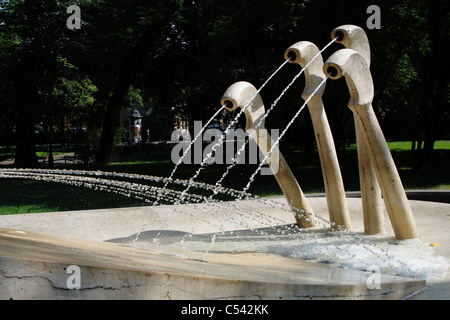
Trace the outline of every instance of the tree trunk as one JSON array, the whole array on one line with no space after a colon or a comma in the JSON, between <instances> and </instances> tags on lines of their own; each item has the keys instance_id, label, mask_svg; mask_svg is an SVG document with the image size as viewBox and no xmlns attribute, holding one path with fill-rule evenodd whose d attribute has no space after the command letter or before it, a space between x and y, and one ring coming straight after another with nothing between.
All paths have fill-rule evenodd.
<instances>
[{"instance_id":1,"label":"tree trunk","mask_svg":"<svg viewBox=\"0 0 450 320\"><path fill-rule=\"evenodd\" d=\"M49 136L48 155L48 167L49 169L53 169L54 165L53 148L52 144L53 142L53 128L52 121L50 121L49 124L48 128Z\"/></svg>"},{"instance_id":2,"label":"tree trunk","mask_svg":"<svg viewBox=\"0 0 450 320\"><path fill-rule=\"evenodd\" d=\"M443 5L438 2L429 1L428 24L431 41L431 53L428 59L428 65L426 77L424 79L424 90L419 114L420 118L419 123L423 123L423 136L424 146L419 155L418 170L426 163L432 161L433 155L434 144L438 137L440 123L443 111L443 107L447 94L449 65L448 60L448 47L446 41L449 25Z\"/></svg>"},{"instance_id":3,"label":"tree trunk","mask_svg":"<svg viewBox=\"0 0 450 320\"><path fill-rule=\"evenodd\" d=\"M102 163L106 163L110 162L113 146L113 142L119 121L120 111L125 97L131 84L131 75L129 71L124 74L119 75L119 79L107 108L104 118L100 141L99 148L96 158L96 162Z\"/></svg>"},{"instance_id":4,"label":"tree trunk","mask_svg":"<svg viewBox=\"0 0 450 320\"><path fill-rule=\"evenodd\" d=\"M162 26L161 22L155 21L146 31L145 29L140 38L125 60L118 75L118 79L111 98L108 104L104 118L99 147L96 157L96 162L101 163L106 163L110 162L113 146L114 137L116 133L119 122L120 113L124 99L127 95L132 82L138 70L144 63L148 53L154 42L160 35Z\"/></svg>"},{"instance_id":5,"label":"tree trunk","mask_svg":"<svg viewBox=\"0 0 450 320\"><path fill-rule=\"evenodd\" d=\"M17 146L15 156L14 166L18 168L39 168L40 166L37 158L35 144L35 133L34 122L33 118L29 113L24 110L20 111L19 109L18 115L16 131Z\"/></svg>"},{"instance_id":6,"label":"tree trunk","mask_svg":"<svg viewBox=\"0 0 450 320\"><path fill-rule=\"evenodd\" d=\"M17 143L15 157L14 166L18 168L39 168L40 166L36 155L35 138L35 111L40 102L39 98L37 97L36 88L34 88L32 84L24 82L25 83L15 83L13 86L13 93L22 98L18 99L16 119L16 139ZM27 95L23 95L24 92L28 93Z\"/></svg>"}]
</instances>

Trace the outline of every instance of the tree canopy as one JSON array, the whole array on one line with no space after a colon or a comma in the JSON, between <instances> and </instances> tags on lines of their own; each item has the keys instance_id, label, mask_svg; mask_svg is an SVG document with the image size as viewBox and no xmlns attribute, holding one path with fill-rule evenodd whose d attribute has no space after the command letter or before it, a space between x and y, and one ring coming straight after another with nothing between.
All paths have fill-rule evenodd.
<instances>
[{"instance_id":1,"label":"tree canopy","mask_svg":"<svg viewBox=\"0 0 450 320\"><path fill-rule=\"evenodd\" d=\"M195 120L205 120L217 110L222 93L234 82L244 80L259 87L283 61L284 50L294 43L305 40L313 42L320 48L329 43L332 29L344 24L355 24L365 29L371 42L372 60L371 70L376 88L374 106L388 138L425 142L424 148L431 153L435 139L449 137L448 78L448 12L444 1L409 0L404 1L318 0L241 0L155 1L135 0L75 0L70 2L54 0L12 0L0 2L0 144L16 144L16 167L38 166L34 148L36 127L41 125L56 137L64 136L64 121L84 122L102 132L96 153L98 162L109 162L113 140L118 128L121 109L136 103L169 116L177 114ZM344 131L350 115L347 105L346 87L339 82L327 84L324 100L337 143L352 137L352 132ZM268 127L283 128L300 104L303 83L300 79L285 96L279 107L284 112L274 113L268 120ZM283 69L261 94L267 106L273 101L299 70L291 66ZM308 131L309 120L306 111L285 139L313 142L314 138ZM81 28L72 30L66 27L67 7L72 4L79 6L81 11ZM366 22L369 17L366 8L375 3L381 8L381 29L367 29ZM341 46L334 43L324 55L324 59Z\"/></svg>"}]
</instances>

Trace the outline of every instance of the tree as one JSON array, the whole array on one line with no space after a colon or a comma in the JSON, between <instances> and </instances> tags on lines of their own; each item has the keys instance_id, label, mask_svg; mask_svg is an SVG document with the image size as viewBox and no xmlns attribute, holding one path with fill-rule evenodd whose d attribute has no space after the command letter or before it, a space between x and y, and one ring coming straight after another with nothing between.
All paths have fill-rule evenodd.
<instances>
[{"instance_id":1,"label":"tree","mask_svg":"<svg viewBox=\"0 0 450 320\"><path fill-rule=\"evenodd\" d=\"M49 131L58 129L59 120L51 120L52 114L65 115L85 114L91 128L101 132L99 147L96 153L98 162L109 162L121 111L129 105L128 99L138 92L143 104L151 104L153 109L165 114L170 122L171 110L195 120L205 120L219 108L219 100L226 88L236 81L248 81L259 87L284 60L283 53L287 47L299 41L313 41L320 49L328 43L331 30L340 25L350 23L363 27L369 36L372 52L371 70L376 88L374 106L387 136L409 138L423 136L427 150L432 149L433 143L448 122L448 77L447 48L445 40L448 36L448 14L442 5L421 0L393 1L346 0L337 2L331 0L311 1L229 0L169 1L121 0L77 1L82 13L81 30L70 30L66 27L67 3L55 0L47 1L14 0L1 2L0 22L0 88L2 115L17 122L14 128L3 125L0 130L5 133L16 129L18 157L17 166L37 166L33 138L36 124L46 121ZM352 114L348 110L345 82L328 81L324 101L336 142L345 141ZM284 96L277 108L284 112L273 112L267 121L268 128L283 128L302 103L301 96L304 81L301 77ZM297 65L287 65L260 94L268 107L300 70ZM306 110L285 137L289 141L304 141L305 148L314 142ZM375 2L380 6L382 19L381 30L366 29L367 7ZM323 55L324 59L343 46L333 44Z\"/></svg>"},{"instance_id":2,"label":"tree","mask_svg":"<svg viewBox=\"0 0 450 320\"><path fill-rule=\"evenodd\" d=\"M44 122L50 133L51 139L55 117L58 116L79 105L85 105L85 95L80 93L80 87L88 90L92 89L92 85L86 82L74 66L69 64L62 54L71 44L67 36L69 31L66 26L66 5L59 1L40 2L15 0L2 3L1 17L3 22L1 28L3 53L2 58L2 64L8 72L2 75L5 81L10 84L10 91L8 95L3 97L11 110L16 110L15 125L17 144L15 162L15 167L38 167L35 145L35 127L38 122ZM74 102L75 95L78 102Z\"/></svg>"},{"instance_id":3,"label":"tree","mask_svg":"<svg viewBox=\"0 0 450 320\"><path fill-rule=\"evenodd\" d=\"M76 67L71 64L64 58L58 57L57 62L56 70L58 74L55 76L56 80L51 88L45 88L39 93L42 97L44 106L42 117L45 124L48 129L49 149L49 167L53 168L53 154L52 145L55 128L59 123L62 140L65 141L65 123L76 122L81 122L86 115L89 107L93 104L94 100L93 96L97 89L90 79L83 77L78 71Z\"/></svg>"},{"instance_id":4,"label":"tree","mask_svg":"<svg viewBox=\"0 0 450 320\"><path fill-rule=\"evenodd\" d=\"M431 160L435 142L441 133L442 128L445 123L444 107L446 104L448 110L448 94L450 65L448 59L450 51L447 44L449 33L449 14L445 4L437 1L429 1L427 9L427 29L430 41L430 51L425 57L425 67L422 71L424 75L422 86L423 86L423 91L419 108L419 114L421 125L421 133L424 138L424 148L418 163L418 169L422 166L424 162Z\"/></svg>"},{"instance_id":5,"label":"tree","mask_svg":"<svg viewBox=\"0 0 450 320\"><path fill-rule=\"evenodd\" d=\"M149 6L143 2L137 1L141 6L139 11L132 13L136 14L135 18L138 24L133 26L134 28L135 43L131 48L123 57L120 70L117 75L117 79L103 119L102 130L98 152L96 158L96 162L106 163L110 161L113 146L113 142L119 121L120 111L124 107L123 103L140 68L142 68L151 50L156 51L161 40L170 28L169 24L174 6L164 7L164 1L159 1Z\"/></svg>"}]
</instances>

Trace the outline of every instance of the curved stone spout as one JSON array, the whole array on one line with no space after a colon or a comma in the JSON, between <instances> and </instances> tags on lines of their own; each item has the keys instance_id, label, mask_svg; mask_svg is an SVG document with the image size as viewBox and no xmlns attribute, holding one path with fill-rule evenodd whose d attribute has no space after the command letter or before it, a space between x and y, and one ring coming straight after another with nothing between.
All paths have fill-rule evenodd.
<instances>
[{"instance_id":1,"label":"curved stone spout","mask_svg":"<svg viewBox=\"0 0 450 320\"><path fill-rule=\"evenodd\" d=\"M364 58L368 66L370 67L371 60L371 56L370 47L367 35L363 29L357 26L353 25L343 25L336 28L332 31L331 36L332 39L337 38L337 43L343 44L346 48L355 50Z\"/></svg>"},{"instance_id":2,"label":"curved stone spout","mask_svg":"<svg viewBox=\"0 0 450 320\"><path fill-rule=\"evenodd\" d=\"M365 234L371 234L386 233L385 227L384 208L380 187L377 180L375 171L368 152L366 144L364 140L360 121L358 117L354 117L355 131L356 137L361 195ZM365 31L360 27L353 25L343 25L333 30L331 34L332 39L337 38L337 43L343 44L346 48L355 50L363 57L369 68L371 59L370 54L370 45Z\"/></svg>"},{"instance_id":3,"label":"curved stone spout","mask_svg":"<svg viewBox=\"0 0 450 320\"><path fill-rule=\"evenodd\" d=\"M376 174L383 196L396 238L399 239L409 239L419 237L412 211L407 198L399 175L382 131L372 107L372 103L374 92L373 84L370 70L365 58L355 50L349 49L341 49L333 54L327 61L324 66L324 72L331 75L331 79L338 79L345 76L350 95L349 107L360 122L363 136L371 161L374 165Z\"/></svg>"},{"instance_id":4,"label":"curved stone spout","mask_svg":"<svg viewBox=\"0 0 450 320\"><path fill-rule=\"evenodd\" d=\"M286 50L284 55L286 60L292 63L297 63L304 69L305 79L305 86L301 97L306 101L315 92L314 96L308 101L308 107L311 117L315 134L322 170L330 221L333 229L351 229L351 224L343 181L333 138L322 100L322 96L325 89L324 84L318 92L316 89L323 81L326 77L323 71L323 59L317 46L310 42L306 41L302 41L293 45Z\"/></svg>"},{"instance_id":5,"label":"curved stone spout","mask_svg":"<svg viewBox=\"0 0 450 320\"><path fill-rule=\"evenodd\" d=\"M263 102L255 87L250 83L242 81L234 84L229 87L224 94L221 100L221 105L225 105L227 109L232 110L239 108L245 108L244 112L246 117L246 130L255 141L263 154L266 155L275 143L264 127L264 118L265 110ZM276 146L267 161L287 201L295 215L296 220L300 227L308 228L317 226L317 221L312 209L307 200L298 183L277 146Z\"/></svg>"}]
</instances>

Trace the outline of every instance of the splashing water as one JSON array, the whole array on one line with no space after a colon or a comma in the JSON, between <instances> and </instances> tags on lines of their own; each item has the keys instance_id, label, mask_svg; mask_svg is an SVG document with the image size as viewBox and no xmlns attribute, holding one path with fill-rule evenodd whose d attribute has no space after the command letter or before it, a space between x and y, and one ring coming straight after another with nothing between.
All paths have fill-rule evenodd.
<instances>
[{"instance_id":1,"label":"splashing water","mask_svg":"<svg viewBox=\"0 0 450 320\"><path fill-rule=\"evenodd\" d=\"M217 253L240 254L251 252L281 256L291 259L326 264L341 268L364 271L377 269L380 273L426 280L436 280L444 278L449 270L450 260L444 257L435 255L432 247L418 239L402 240L396 240L382 235L364 236L354 232L340 232L328 230L306 229L300 229L295 225L251 230L238 230L225 232L218 234L204 234L190 235L189 240L183 243L183 250L204 252L211 251ZM181 247L179 242L165 244L171 250L176 250ZM215 241L209 241L212 237Z\"/></svg>"},{"instance_id":2,"label":"splashing water","mask_svg":"<svg viewBox=\"0 0 450 320\"><path fill-rule=\"evenodd\" d=\"M199 132L190 143L186 150L184 152L181 158L179 159L165 184L163 188L166 188L169 182L171 182L173 177L179 166L183 161L186 156L192 147L192 146L202 134L207 127L210 123L225 107L226 106L221 106L221 107L207 122Z\"/></svg>"},{"instance_id":3,"label":"splashing water","mask_svg":"<svg viewBox=\"0 0 450 320\"><path fill-rule=\"evenodd\" d=\"M133 194L144 197L144 201L155 203L150 199L157 199L158 194L170 203L175 203L181 194L181 191L169 189L164 189L160 187L133 182L118 180L123 179L143 181L147 181L153 183L163 183L167 181L167 178L147 175L123 173L95 171L75 170L43 169L0 169L0 178L19 179L26 179L62 183L80 187L84 187L123 194L129 196ZM187 195L188 199L195 203L207 201L206 196L191 193ZM235 197L242 192L229 188L222 188L220 192L225 195ZM195 187L201 190L213 190L215 186L201 182L195 182ZM178 179L171 181L176 185L187 185L187 181ZM245 195L251 197L251 194Z\"/></svg>"}]
</instances>

